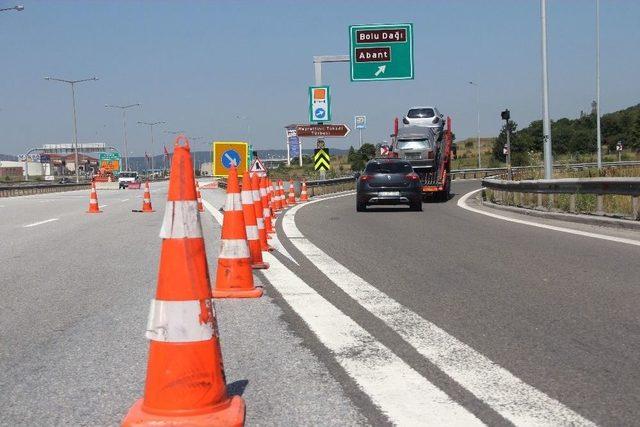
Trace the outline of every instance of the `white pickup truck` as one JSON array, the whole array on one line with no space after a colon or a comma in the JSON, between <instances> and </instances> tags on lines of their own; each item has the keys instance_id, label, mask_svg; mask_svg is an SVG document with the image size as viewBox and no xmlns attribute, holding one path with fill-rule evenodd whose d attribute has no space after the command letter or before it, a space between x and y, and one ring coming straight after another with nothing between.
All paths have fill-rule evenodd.
<instances>
[{"instance_id":1,"label":"white pickup truck","mask_svg":"<svg viewBox=\"0 0 640 427\"><path fill-rule=\"evenodd\" d=\"M130 185L128 184L139 182L139 176L138 172L132 171L124 171L119 173L118 178L119 188L122 189L126 188Z\"/></svg>"}]
</instances>

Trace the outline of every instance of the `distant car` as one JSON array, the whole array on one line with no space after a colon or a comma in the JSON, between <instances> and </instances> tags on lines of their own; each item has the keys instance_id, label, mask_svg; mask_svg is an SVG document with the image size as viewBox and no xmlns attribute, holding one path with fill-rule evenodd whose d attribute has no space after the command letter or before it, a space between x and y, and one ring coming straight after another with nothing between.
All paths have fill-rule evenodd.
<instances>
[{"instance_id":1,"label":"distant car","mask_svg":"<svg viewBox=\"0 0 640 427\"><path fill-rule=\"evenodd\" d=\"M435 106L419 106L410 108L408 112L403 119L403 123L408 126L420 126L437 128L440 134L442 133L444 128L444 117Z\"/></svg>"},{"instance_id":2,"label":"distant car","mask_svg":"<svg viewBox=\"0 0 640 427\"><path fill-rule=\"evenodd\" d=\"M391 158L372 159L367 164L363 173L359 176L356 189L356 210L360 212L365 211L368 205L387 205L408 204L413 211L422 211L422 190L420 178L414 171L410 163L406 160Z\"/></svg>"},{"instance_id":3,"label":"distant car","mask_svg":"<svg viewBox=\"0 0 640 427\"><path fill-rule=\"evenodd\" d=\"M71 180L69 178L63 177L58 181L60 185L61 184L64 184L71 183Z\"/></svg>"},{"instance_id":4,"label":"distant car","mask_svg":"<svg viewBox=\"0 0 640 427\"><path fill-rule=\"evenodd\" d=\"M124 171L119 173L118 177L119 189L123 189L128 187L130 183L139 182L139 176L138 172L132 171Z\"/></svg>"}]
</instances>

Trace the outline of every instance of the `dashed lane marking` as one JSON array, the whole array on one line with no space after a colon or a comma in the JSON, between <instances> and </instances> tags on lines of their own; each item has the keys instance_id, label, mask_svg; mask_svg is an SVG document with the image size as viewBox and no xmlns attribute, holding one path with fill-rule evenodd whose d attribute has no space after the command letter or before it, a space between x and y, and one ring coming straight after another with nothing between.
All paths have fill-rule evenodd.
<instances>
[{"instance_id":1,"label":"dashed lane marking","mask_svg":"<svg viewBox=\"0 0 640 427\"><path fill-rule=\"evenodd\" d=\"M299 209L317 202L345 196L341 195L316 200L294 207L285 213L283 220L283 230L294 246L335 284L371 313L383 321L424 357L433 363L447 375L488 405L503 417L516 425L594 425L589 421L559 402L521 380L508 371L435 325L399 303L342 265L306 239L295 224L295 215Z\"/></svg>"},{"instance_id":2,"label":"dashed lane marking","mask_svg":"<svg viewBox=\"0 0 640 427\"><path fill-rule=\"evenodd\" d=\"M302 319L348 374L394 424L403 425L463 425L467 426L484 425L474 415L452 400L442 391L417 372L350 318L322 297L272 255L265 252L264 257L271 267L261 271L283 298ZM203 200L205 206L218 222L222 224L223 215L209 203Z\"/></svg>"},{"instance_id":3,"label":"dashed lane marking","mask_svg":"<svg viewBox=\"0 0 640 427\"><path fill-rule=\"evenodd\" d=\"M519 224L546 229L576 235L626 244L637 246L640 246L640 241L636 240L583 231L569 228L556 226L540 223L514 218L486 211L472 207L467 204L467 200L476 193L482 191L482 188L470 192L462 196L457 203L458 206L469 211L477 213L494 218Z\"/></svg>"},{"instance_id":4,"label":"dashed lane marking","mask_svg":"<svg viewBox=\"0 0 640 427\"><path fill-rule=\"evenodd\" d=\"M22 227L27 228L32 227L55 221L59 220L57 219L59 218L51 218L53 219L49 219L33 223L25 225Z\"/></svg>"}]
</instances>

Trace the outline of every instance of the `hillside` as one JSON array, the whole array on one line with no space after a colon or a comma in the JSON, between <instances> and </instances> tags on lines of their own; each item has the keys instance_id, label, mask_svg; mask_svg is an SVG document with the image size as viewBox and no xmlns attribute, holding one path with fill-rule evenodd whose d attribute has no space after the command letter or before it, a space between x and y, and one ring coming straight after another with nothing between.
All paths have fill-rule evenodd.
<instances>
[{"instance_id":1,"label":"hillside","mask_svg":"<svg viewBox=\"0 0 640 427\"><path fill-rule=\"evenodd\" d=\"M551 130L553 155L578 155L596 152L596 119L595 114L582 114L579 118L573 119L565 118L551 122ZM601 116L601 125L603 153L615 152L615 147L618 141L622 141L626 153L640 151L640 104L625 109ZM543 150L542 137L542 121L538 120L531 123L525 128L519 130L516 122L510 122L511 134L512 160L514 165L528 164L531 153L539 153ZM493 158L504 162L503 147L506 143L506 131L504 125L500 134L493 142Z\"/></svg>"}]
</instances>

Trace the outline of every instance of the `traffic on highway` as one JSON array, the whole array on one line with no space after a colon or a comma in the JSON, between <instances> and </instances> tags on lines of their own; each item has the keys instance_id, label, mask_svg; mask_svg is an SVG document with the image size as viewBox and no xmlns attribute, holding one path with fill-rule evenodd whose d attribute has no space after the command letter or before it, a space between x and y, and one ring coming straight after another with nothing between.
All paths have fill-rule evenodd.
<instances>
[{"instance_id":1,"label":"traffic on highway","mask_svg":"<svg viewBox=\"0 0 640 427\"><path fill-rule=\"evenodd\" d=\"M640 426L640 267L640 107L635 89L639 58L623 56L639 39L640 4L602 1L603 44L618 46L603 65L606 100L600 105L600 0L579 4L540 0L510 4L490 2L372 4L297 2L35 2L0 5L7 66L0 115L4 131L0 155L0 426L596 426ZM584 35L596 17L596 90L590 112L578 109L592 99L586 88ZM547 26L574 48L547 64ZM612 79L610 63L624 64Z\"/></svg>"}]
</instances>

